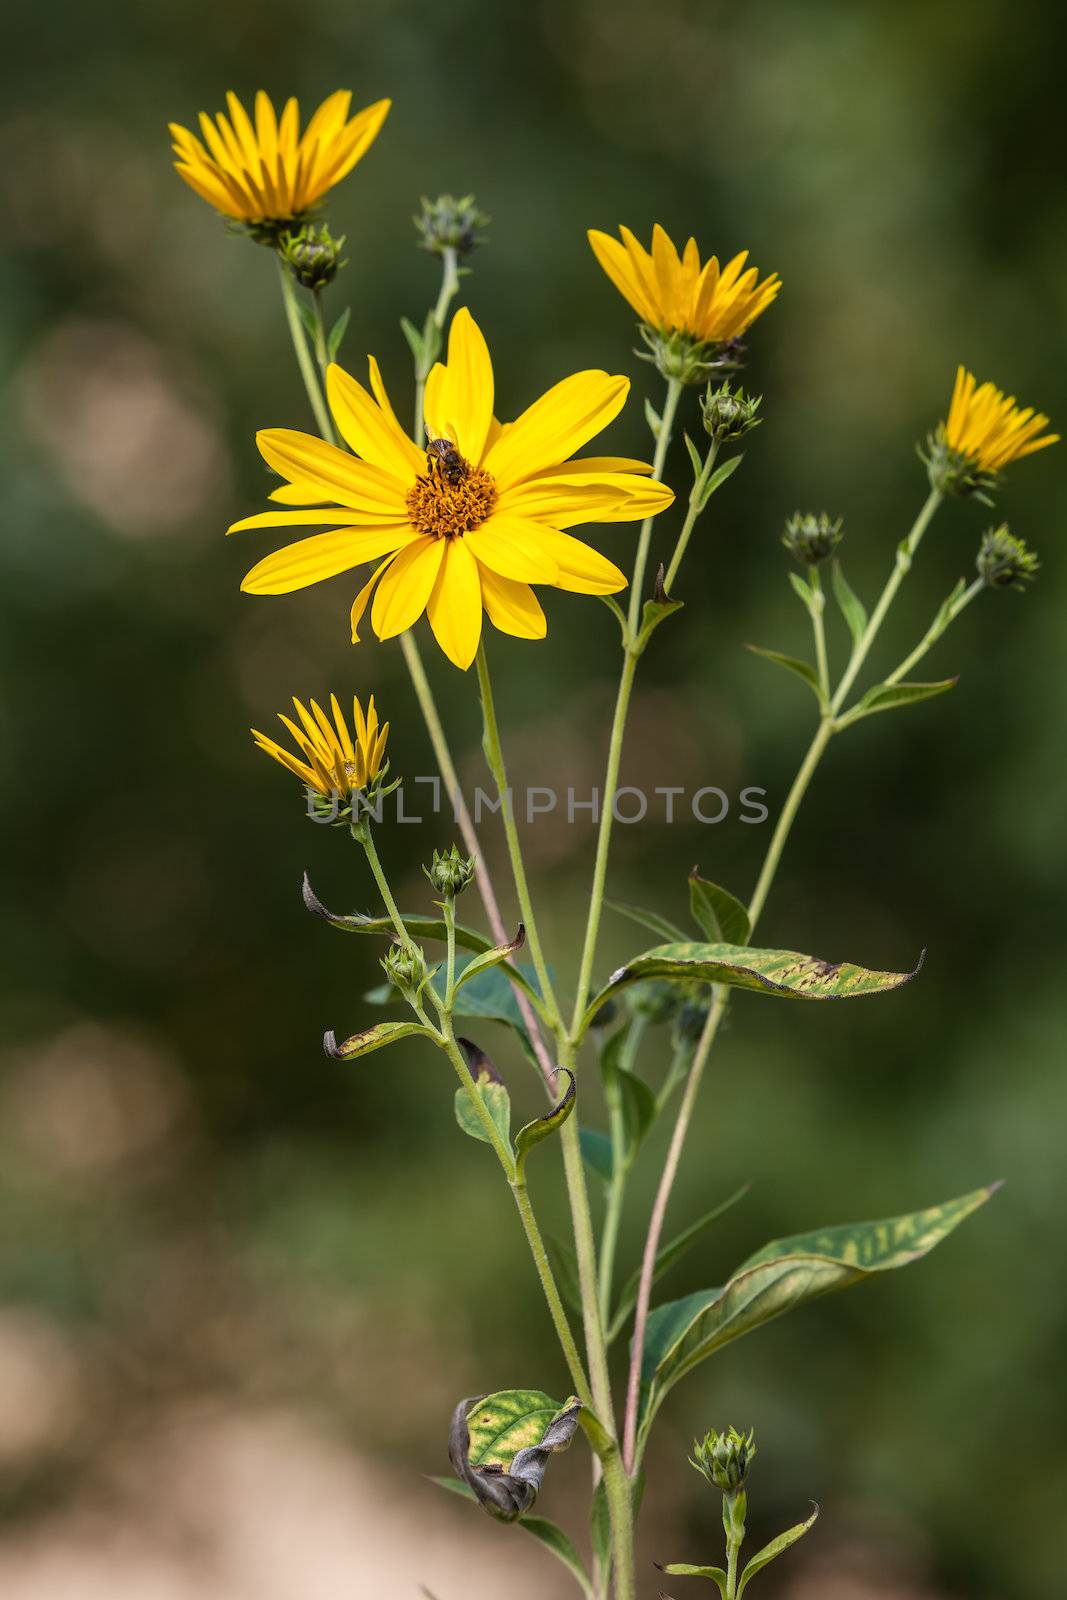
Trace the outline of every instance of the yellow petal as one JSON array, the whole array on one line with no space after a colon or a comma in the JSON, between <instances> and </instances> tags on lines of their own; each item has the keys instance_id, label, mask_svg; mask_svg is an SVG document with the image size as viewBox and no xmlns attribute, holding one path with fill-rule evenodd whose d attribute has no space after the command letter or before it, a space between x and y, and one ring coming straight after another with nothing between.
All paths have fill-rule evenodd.
<instances>
[{"instance_id":1,"label":"yellow petal","mask_svg":"<svg viewBox=\"0 0 1067 1600\"><path fill-rule=\"evenodd\" d=\"M426 394L426 419L433 436L451 438L463 456L475 466L480 464L493 417L494 379L491 361L485 339L467 308L463 307L454 315L449 336L447 363Z\"/></svg>"},{"instance_id":2,"label":"yellow petal","mask_svg":"<svg viewBox=\"0 0 1067 1600\"><path fill-rule=\"evenodd\" d=\"M341 529L319 534L292 544L262 560L248 572L240 587L246 592L260 594L279 594L292 592L333 576L406 545L419 536L405 523L390 529L377 528L364 530Z\"/></svg>"},{"instance_id":3,"label":"yellow petal","mask_svg":"<svg viewBox=\"0 0 1067 1600\"><path fill-rule=\"evenodd\" d=\"M543 610L536 596L527 584L507 579L483 568L480 575L484 608L493 624L498 630L516 637L538 640L546 636L547 624Z\"/></svg>"},{"instance_id":4,"label":"yellow petal","mask_svg":"<svg viewBox=\"0 0 1067 1600\"><path fill-rule=\"evenodd\" d=\"M350 616L352 644L360 643L358 630L371 595L380 577L396 557L389 555L374 571L370 578L357 594L351 608Z\"/></svg>"},{"instance_id":5,"label":"yellow petal","mask_svg":"<svg viewBox=\"0 0 1067 1600\"><path fill-rule=\"evenodd\" d=\"M327 389L331 410L345 441L358 456L409 484L413 476L425 468L424 454L395 425L360 384L335 363L327 369Z\"/></svg>"},{"instance_id":6,"label":"yellow petal","mask_svg":"<svg viewBox=\"0 0 1067 1600\"><path fill-rule=\"evenodd\" d=\"M617 592L628 586L625 576L618 568L599 553L581 541L565 533L545 528L543 532L545 548L557 561L559 573L555 586L566 591L590 594L608 594Z\"/></svg>"},{"instance_id":7,"label":"yellow petal","mask_svg":"<svg viewBox=\"0 0 1067 1600\"><path fill-rule=\"evenodd\" d=\"M446 541L447 547L438 578L427 605L427 614L433 633L442 650L455 665L466 670L476 655L481 634L482 618L481 588L478 564L466 547L463 538Z\"/></svg>"},{"instance_id":8,"label":"yellow petal","mask_svg":"<svg viewBox=\"0 0 1067 1600\"><path fill-rule=\"evenodd\" d=\"M464 541L479 563L502 577L525 582L555 583L558 573L557 562L544 551L539 523L518 516L494 513L486 522L465 536Z\"/></svg>"},{"instance_id":9,"label":"yellow petal","mask_svg":"<svg viewBox=\"0 0 1067 1600\"><path fill-rule=\"evenodd\" d=\"M631 474L568 474L544 475L506 490L498 499L498 514L514 513L559 528L593 521L610 522L643 520L664 510L674 501L673 491L657 480Z\"/></svg>"},{"instance_id":10,"label":"yellow petal","mask_svg":"<svg viewBox=\"0 0 1067 1600\"><path fill-rule=\"evenodd\" d=\"M596 370L580 372L561 381L523 412L490 449L485 459L485 467L496 478L499 491L544 469L563 462L611 422L624 405L629 391L629 379Z\"/></svg>"},{"instance_id":11,"label":"yellow petal","mask_svg":"<svg viewBox=\"0 0 1067 1600\"><path fill-rule=\"evenodd\" d=\"M342 505L380 515L399 517L405 516L405 499L410 480L402 481L388 469L355 459L345 451L309 434L287 429L260 430L256 437L257 446L268 465L295 484L306 483L313 486L315 499L325 497Z\"/></svg>"},{"instance_id":12,"label":"yellow petal","mask_svg":"<svg viewBox=\"0 0 1067 1600\"><path fill-rule=\"evenodd\" d=\"M587 237L599 264L618 290L645 322L655 325L658 320L655 304L649 295L634 264L632 257L623 244L609 235L598 230L589 230Z\"/></svg>"},{"instance_id":13,"label":"yellow petal","mask_svg":"<svg viewBox=\"0 0 1067 1600\"><path fill-rule=\"evenodd\" d=\"M371 615L371 624L379 639L387 639L407 630L422 615L439 573L447 540L424 536L400 552L378 584Z\"/></svg>"}]
</instances>

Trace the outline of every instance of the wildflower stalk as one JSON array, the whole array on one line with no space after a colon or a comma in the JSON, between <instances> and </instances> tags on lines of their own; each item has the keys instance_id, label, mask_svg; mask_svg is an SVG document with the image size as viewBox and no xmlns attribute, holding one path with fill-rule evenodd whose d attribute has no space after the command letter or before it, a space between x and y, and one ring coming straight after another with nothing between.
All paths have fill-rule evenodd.
<instances>
[{"instance_id":1,"label":"wildflower stalk","mask_svg":"<svg viewBox=\"0 0 1067 1600\"><path fill-rule=\"evenodd\" d=\"M942 497L936 489L931 492L898 550L894 567L868 623L854 647L848 667L820 719L819 725L797 772L769 844L748 909L751 936L764 907L798 811L830 739L850 719L836 716L878 633ZM640 1461L637 1433L641 1365L656 1258L668 1205L706 1064L728 1004L729 989L721 985L717 990L694 1054L654 1202L642 1257L634 1323L623 1430L623 1452L627 1471L633 1475Z\"/></svg>"},{"instance_id":2,"label":"wildflower stalk","mask_svg":"<svg viewBox=\"0 0 1067 1600\"><path fill-rule=\"evenodd\" d=\"M907 676L950 625L961 613L987 586L980 576L972 582L949 607L945 615L938 617L916 647L884 681L891 685L898 683Z\"/></svg>"},{"instance_id":3,"label":"wildflower stalk","mask_svg":"<svg viewBox=\"0 0 1067 1600\"><path fill-rule=\"evenodd\" d=\"M609 1105L609 1126L612 1148L612 1176L609 1184L600 1241L599 1282L601 1320L606 1329L610 1319L612 1285L615 1257L627 1182L631 1165L624 1157L624 1123L622 1107L616 1094ZM647 1018L639 1013L631 1021L619 1067L624 1071L632 1070L647 1024Z\"/></svg>"},{"instance_id":4,"label":"wildflower stalk","mask_svg":"<svg viewBox=\"0 0 1067 1600\"><path fill-rule=\"evenodd\" d=\"M829 701L830 692L829 671L824 622L825 598L818 567L816 564L810 568L810 587L813 598L811 609L811 616L815 648L818 678L823 705Z\"/></svg>"},{"instance_id":5,"label":"wildflower stalk","mask_svg":"<svg viewBox=\"0 0 1067 1600\"><path fill-rule=\"evenodd\" d=\"M630 636L636 638L643 596L644 581L654 519L650 516L644 520L640 530L634 568L629 605L628 623ZM668 379L666 396L657 434L652 477L661 478L672 434L677 409L684 386L679 379Z\"/></svg>"},{"instance_id":6,"label":"wildflower stalk","mask_svg":"<svg viewBox=\"0 0 1067 1600\"><path fill-rule=\"evenodd\" d=\"M320 434L330 443L337 444L337 439L325 399L316 377L315 369L302 322L294 282L280 258L278 264L284 306L292 342L309 402Z\"/></svg>"},{"instance_id":7,"label":"wildflower stalk","mask_svg":"<svg viewBox=\"0 0 1067 1600\"><path fill-rule=\"evenodd\" d=\"M690 493L686 515L673 553L665 575L663 587L670 594L694 527L706 504L706 488L714 466L718 450L718 441L713 438L706 453L701 472L697 477Z\"/></svg>"}]
</instances>

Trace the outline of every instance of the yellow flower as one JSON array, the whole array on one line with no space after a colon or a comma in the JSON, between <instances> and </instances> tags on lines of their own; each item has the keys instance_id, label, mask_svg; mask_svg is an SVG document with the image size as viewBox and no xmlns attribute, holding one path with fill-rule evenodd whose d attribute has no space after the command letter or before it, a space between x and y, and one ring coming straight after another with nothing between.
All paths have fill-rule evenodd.
<instances>
[{"instance_id":1,"label":"yellow flower","mask_svg":"<svg viewBox=\"0 0 1067 1600\"><path fill-rule=\"evenodd\" d=\"M296 697L292 702L302 727L280 712L278 717L295 742L304 759L300 759L268 736L255 729L251 730L256 745L298 777L310 788L323 796L346 795L369 789L381 772L389 724L380 726L373 697L369 700L365 716L358 698L353 698L353 739L336 696L331 694L332 722L315 700L310 701L310 713Z\"/></svg>"},{"instance_id":2,"label":"yellow flower","mask_svg":"<svg viewBox=\"0 0 1067 1600\"><path fill-rule=\"evenodd\" d=\"M220 112L214 121L205 113L199 114L203 141L179 124L170 124L178 174L206 201L228 217L246 223L293 221L306 213L357 164L377 136L392 103L385 98L348 117L352 93L338 90L321 104L300 136L298 101L290 97L279 120L268 96L260 90L255 97L255 125L234 93L227 94L229 117Z\"/></svg>"},{"instance_id":3,"label":"yellow flower","mask_svg":"<svg viewBox=\"0 0 1067 1600\"><path fill-rule=\"evenodd\" d=\"M648 464L623 457L568 458L616 417L627 399L628 379L594 370L563 379L507 426L494 419L494 373L484 337L465 307L453 319L446 364L437 363L426 384L425 413L430 445L420 448L399 426L374 359L370 357L370 393L336 364L327 369L327 394L338 430L354 455L307 434L274 428L256 436L264 460L288 481L271 498L302 509L266 512L241 520L229 530L294 525L329 527L259 561L241 585L253 594L286 594L377 559L381 562L356 597L351 614L353 643L373 591L371 626L381 640L411 628L425 610L439 646L457 666L467 669L479 649L483 608L497 629L520 638L544 638L546 618L529 585L536 583L587 594L608 595L626 587L624 574L603 556L563 530L586 522L638 521L668 507L673 491L651 478Z\"/></svg>"},{"instance_id":4,"label":"yellow flower","mask_svg":"<svg viewBox=\"0 0 1067 1600\"><path fill-rule=\"evenodd\" d=\"M975 377L961 365L958 370L947 422L942 427L946 444L985 473L997 473L1013 461L1059 441L1059 436L1050 433L1038 438L1050 419L1028 408L1024 410L1018 408L1013 397L1007 397L989 381L977 386Z\"/></svg>"},{"instance_id":5,"label":"yellow flower","mask_svg":"<svg viewBox=\"0 0 1067 1600\"><path fill-rule=\"evenodd\" d=\"M702 266L696 241L690 237L681 256L665 231L658 223L653 229L651 253L647 252L628 228L620 227L621 242L612 236L593 229L587 234L598 263L648 327L664 332L679 331L700 342L724 342L741 336L775 298L782 284L776 273L758 283L758 269L744 270L748 251L736 255L721 271L714 255Z\"/></svg>"}]
</instances>

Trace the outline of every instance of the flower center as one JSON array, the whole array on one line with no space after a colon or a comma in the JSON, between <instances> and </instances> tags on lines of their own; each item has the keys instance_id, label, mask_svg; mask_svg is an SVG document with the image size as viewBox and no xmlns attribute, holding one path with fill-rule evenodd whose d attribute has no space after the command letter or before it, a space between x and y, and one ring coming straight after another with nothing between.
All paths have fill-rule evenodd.
<instances>
[{"instance_id":1,"label":"flower center","mask_svg":"<svg viewBox=\"0 0 1067 1600\"><path fill-rule=\"evenodd\" d=\"M406 499L407 512L413 526L423 533L435 537L455 538L471 531L487 520L496 502L496 486L490 474L473 468L447 441L435 440L427 451L427 469L425 474L418 476Z\"/></svg>"}]
</instances>

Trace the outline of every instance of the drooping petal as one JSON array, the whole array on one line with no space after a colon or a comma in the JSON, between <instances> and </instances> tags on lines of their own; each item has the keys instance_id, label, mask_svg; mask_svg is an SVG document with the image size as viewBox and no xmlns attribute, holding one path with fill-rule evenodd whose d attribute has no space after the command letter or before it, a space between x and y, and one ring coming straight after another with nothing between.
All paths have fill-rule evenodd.
<instances>
[{"instance_id":1,"label":"drooping petal","mask_svg":"<svg viewBox=\"0 0 1067 1600\"><path fill-rule=\"evenodd\" d=\"M373 572L370 578L360 590L353 601L350 614L351 634L352 644L360 643L358 630L375 585L396 556L391 554L386 557Z\"/></svg>"},{"instance_id":2,"label":"drooping petal","mask_svg":"<svg viewBox=\"0 0 1067 1600\"><path fill-rule=\"evenodd\" d=\"M401 551L378 583L371 614L371 625L380 640L391 638L411 627L425 609L439 572L445 552L446 540L432 537L422 537Z\"/></svg>"},{"instance_id":3,"label":"drooping petal","mask_svg":"<svg viewBox=\"0 0 1067 1600\"><path fill-rule=\"evenodd\" d=\"M484 461L485 468L495 477L499 491L545 468L563 462L609 424L624 406L630 387L628 379L592 369L572 375L556 385L524 411L490 449Z\"/></svg>"},{"instance_id":4,"label":"drooping petal","mask_svg":"<svg viewBox=\"0 0 1067 1600\"><path fill-rule=\"evenodd\" d=\"M498 511L502 514L513 513L547 523L553 527L569 527L592 521L607 522L642 520L665 510L674 500L673 490L657 480L633 474L567 474L543 475L508 489L498 498Z\"/></svg>"},{"instance_id":5,"label":"drooping petal","mask_svg":"<svg viewBox=\"0 0 1067 1600\"><path fill-rule=\"evenodd\" d=\"M467 548L463 539L449 540L438 578L427 605L427 614L434 636L443 651L453 663L464 670L470 666L477 652L482 626L482 595L478 564Z\"/></svg>"},{"instance_id":6,"label":"drooping petal","mask_svg":"<svg viewBox=\"0 0 1067 1600\"><path fill-rule=\"evenodd\" d=\"M247 573L241 585L243 591L256 594L280 594L292 592L336 575L391 551L397 550L420 536L406 523L392 528L352 529L345 528L319 534L292 544L264 558Z\"/></svg>"},{"instance_id":7,"label":"drooping petal","mask_svg":"<svg viewBox=\"0 0 1067 1600\"><path fill-rule=\"evenodd\" d=\"M494 626L502 632L519 638L538 639L546 636L547 624L543 610L533 591L527 584L502 577L483 567L480 574L484 608Z\"/></svg>"}]
</instances>

